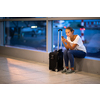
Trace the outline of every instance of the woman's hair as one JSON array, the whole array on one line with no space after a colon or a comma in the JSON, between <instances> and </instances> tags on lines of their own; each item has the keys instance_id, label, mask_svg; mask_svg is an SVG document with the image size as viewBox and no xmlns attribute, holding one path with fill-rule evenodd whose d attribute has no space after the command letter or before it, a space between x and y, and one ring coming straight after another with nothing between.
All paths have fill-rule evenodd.
<instances>
[{"instance_id":1,"label":"woman's hair","mask_svg":"<svg viewBox=\"0 0 100 100\"><path fill-rule=\"evenodd\" d=\"M65 29L69 29L71 32L74 31L71 27L68 27Z\"/></svg>"}]
</instances>

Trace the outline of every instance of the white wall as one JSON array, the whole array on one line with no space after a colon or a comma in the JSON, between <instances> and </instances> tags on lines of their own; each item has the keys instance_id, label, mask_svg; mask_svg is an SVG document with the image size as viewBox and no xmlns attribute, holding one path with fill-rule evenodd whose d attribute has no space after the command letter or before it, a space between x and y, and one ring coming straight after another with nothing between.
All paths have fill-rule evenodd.
<instances>
[{"instance_id":1,"label":"white wall","mask_svg":"<svg viewBox=\"0 0 100 100\"><path fill-rule=\"evenodd\" d=\"M6 55L20 58L24 59L31 60L43 63L45 63L49 64L49 53L47 52L37 51L29 50L14 48L10 47L6 47L0 46L0 54L2 55Z\"/></svg>"}]
</instances>

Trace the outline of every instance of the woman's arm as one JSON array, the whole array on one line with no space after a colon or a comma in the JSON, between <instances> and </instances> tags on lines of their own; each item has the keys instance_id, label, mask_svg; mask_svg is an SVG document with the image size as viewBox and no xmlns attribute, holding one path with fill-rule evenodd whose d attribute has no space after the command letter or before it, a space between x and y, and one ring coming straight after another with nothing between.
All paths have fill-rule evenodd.
<instances>
[{"instance_id":1,"label":"woman's arm","mask_svg":"<svg viewBox=\"0 0 100 100\"><path fill-rule=\"evenodd\" d=\"M73 44L72 47L68 41L67 43L68 47L72 50L77 46L77 44Z\"/></svg>"},{"instance_id":2,"label":"woman's arm","mask_svg":"<svg viewBox=\"0 0 100 100\"><path fill-rule=\"evenodd\" d=\"M64 45L67 50L69 50L68 45L69 44L66 45L64 41L63 43Z\"/></svg>"},{"instance_id":3,"label":"woman's arm","mask_svg":"<svg viewBox=\"0 0 100 100\"><path fill-rule=\"evenodd\" d=\"M64 38L62 40L62 41L66 49L70 49L73 50L77 45L78 44L74 44L71 46L69 42L67 42L69 41ZM66 42L67 44L68 45L65 44Z\"/></svg>"},{"instance_id":4,"label":"woman's arm","mask_svg":"<svg viewBox=\"0 0 100 100\"><path fill-rule=\"evenodd\" d=\"M62 41L66 49L69 50L68 43L66 46L65 42L66 42L65 38L62 38Z\"/></svg>"}]
</instances>

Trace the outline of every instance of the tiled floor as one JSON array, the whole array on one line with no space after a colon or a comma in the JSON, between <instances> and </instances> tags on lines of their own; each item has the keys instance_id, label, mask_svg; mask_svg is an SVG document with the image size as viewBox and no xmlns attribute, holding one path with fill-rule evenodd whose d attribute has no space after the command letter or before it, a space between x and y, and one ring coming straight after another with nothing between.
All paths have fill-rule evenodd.
<instances>
[{"instance_id":1,"label":"tiled floor","mask_svg":"<svg viewBox=\"0 0 100 100\"><path fill-rule=\"evenodd\" d=\"M100 75L93 74L82 72L80 72L76 71L76 73L70 74L63 74L60 72L54 72L49 70L48 65L49 64L45 64L33 61L25 60L17 58L5 56L1 56L0 54L0 84L99 84L100 82Z\"/></svg>"}]
</instances>

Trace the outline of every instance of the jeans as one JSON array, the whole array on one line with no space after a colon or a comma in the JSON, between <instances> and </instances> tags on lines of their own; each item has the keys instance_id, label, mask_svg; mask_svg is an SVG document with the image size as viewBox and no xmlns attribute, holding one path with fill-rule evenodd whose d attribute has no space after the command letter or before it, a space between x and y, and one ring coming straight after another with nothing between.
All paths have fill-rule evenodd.
<instances>
[{"instance_id":1,"label":"jeans","mask_svg":"<svg viewBox=\"0 0 100 100\"><path fill-rule=\"evenodd\" d=\"M79 58L84 58L86 55L86 53L82 51L78 50L67 50L67 48L64 52L64 56L65 66L68 66L68 61L70 61L70 63L71 67L70 65L71 68L74 67L74 57Z\"/></svg>"}]
</instances>

